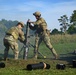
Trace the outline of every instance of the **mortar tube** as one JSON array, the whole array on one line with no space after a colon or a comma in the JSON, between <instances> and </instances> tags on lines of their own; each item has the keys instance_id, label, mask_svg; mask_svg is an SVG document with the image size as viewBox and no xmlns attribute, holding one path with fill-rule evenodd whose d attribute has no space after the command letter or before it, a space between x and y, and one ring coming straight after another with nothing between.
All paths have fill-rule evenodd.
<instances>
[{"instance_id":1,"label":"mortar tube","mask_svg":"<svg viewBox=\"0 0 76 75\"><path fill-rule=\"evenodd\" d=\"M5 63L1 62L0 63L0 68L4 68L5 67Z\"/></svg>"},{"instance_id":2,"label":"mortar tube","mask_svg":"<svg viewBox=\"0 0 76 75\"><path fill-rule=\"evenodd\" d=\"M28 64L27 66L27 70L31 70L40 69L49 69L50 67L50 65L43 62L39 62L41 63L33 64Z\"/></svg>"}]
</instances>

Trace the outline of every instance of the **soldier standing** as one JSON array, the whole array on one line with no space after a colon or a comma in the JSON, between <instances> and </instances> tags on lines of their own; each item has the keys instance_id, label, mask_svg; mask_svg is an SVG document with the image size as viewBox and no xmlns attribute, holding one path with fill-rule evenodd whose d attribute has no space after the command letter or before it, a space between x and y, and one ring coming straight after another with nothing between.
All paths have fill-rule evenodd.
<instances>
[{"instance_id":1,"label":"soldier standing","mask_svg":"<svg viewBox=\"0 0 76 75\"><path fill-rule=\"evenodd\" d=\"M36 20L37 21L33 22L29 20L28 22L30 23L29 27L31 28L29 29L36 30L35 34L36 33L35 43L34 54L34 58L38 59L37 58L38 56L38 52L39 46L42 41L43 40L46 45L51 51L55 57L56 60L58 57L58 56L55 50L51 44L50 41L50 37L48 33L47 26L47 24L45 20L41 17L41 13L37 11L38 12L33 13L34 17L35 15ZM31 24L31 23L34 25L33 27Z\"/></svg>"},{"instance_id":2,"label":"soldier standing","mask_svg":"<svg viewBox=\"0 0 76 75\"><path fill-rule=\"evenodd\" d=\"M24 23L22 22L18 22L18 24L16 26L12 27L7 31L5 36L3 40L3 42L5 47L4 54L4 60L6 60L8 55L8 52L10 48L13 50L14 54L14 59L18 59L19 52L18 49L18 45L17 41L19 38L22 42L23 41L25 40L24 33L22 30L23 26L24 28Z\"/></svg>"}]
</instances>

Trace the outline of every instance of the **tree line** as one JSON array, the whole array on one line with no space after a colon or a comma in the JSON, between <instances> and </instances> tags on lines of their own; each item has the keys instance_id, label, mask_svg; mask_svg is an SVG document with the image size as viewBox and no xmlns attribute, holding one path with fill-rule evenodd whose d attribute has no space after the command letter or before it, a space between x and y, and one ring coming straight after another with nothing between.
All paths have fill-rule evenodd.
<instances>
[{"instance_id":1,"label":"tree line","mask_svg":"<svg viewBox=\"0 0 76 75\"><path fill-rule=\"evenodd\" d=\"M68 15L64 15L60 16L60 20L59 18L58 20L60 24L59 23L60 27L60 31L59 32L57 28L56 30L56 28L52 30L51 34L76 34L76 10L75 9L70 17L69 19L67 16Z\"/></svg>"},{"instance_id":2,"label":"tree line","mask_svg":"<svg viewBox=\"0 0 76 75\"><path fill-rule=\"evenodd\" d=\"M76 10L75 9L70 17L69 19L67 16L68 15L64 15L60 16L59 20L58 18L60 29L60 31L57 29L56 28L51 31L51 34L67 34L65 33L70 34L76 34ZM3 33L9 28L17 24L19 22L17 20L15 21L10 20L8 21L4 19L3 19L1 20L0 21L0 33L2 34Z\"/></svg>"}]
</instances>

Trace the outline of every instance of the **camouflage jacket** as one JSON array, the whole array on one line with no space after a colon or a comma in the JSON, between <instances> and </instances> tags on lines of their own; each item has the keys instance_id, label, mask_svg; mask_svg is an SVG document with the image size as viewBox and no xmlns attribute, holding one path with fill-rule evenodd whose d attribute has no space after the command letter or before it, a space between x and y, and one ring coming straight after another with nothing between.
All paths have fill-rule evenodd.
<instances>
[{"instance_id":1,"label":"camouflage jacket","mask_svg":"<svg viewBox=\"0 0 76 75\"><path fill-rule=\"evenodd\" d=\"M29 27L33 30L36 30L36 33L40 33L44 31L46 31L47 27L47 25L46 21L42 18L39 19L34 22L33 21L34 27L32 26Z\"/></svg>"},{"instance_id":2,"label":"camouflage jacket","mask_svg":"<svg viewBox=\"0 0 76 75\"><path fill-rule=\"evenodd\" d=\"M19 39L23 41L25 40L24 33L21 29L16 26L15 27L11 27L6 33L6 34L5 38L9 40L18 40Z\"/></svg>"}]
</instances>

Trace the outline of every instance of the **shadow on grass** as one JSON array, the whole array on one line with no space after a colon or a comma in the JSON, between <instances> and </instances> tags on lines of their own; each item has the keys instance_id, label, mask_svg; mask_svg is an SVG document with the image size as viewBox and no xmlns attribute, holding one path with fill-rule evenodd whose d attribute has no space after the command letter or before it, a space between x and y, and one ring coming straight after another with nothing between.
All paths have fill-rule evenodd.
<instances>
[{"instance_id":1,"label":"shadow on grass","mask_svg":"<svg viewBox=\"0 0 76 75\"><path fill-rule=\"evenodd\" d=\"M59 60L67 61L69 64L72 64L72 61L75 60L76 60L76 54L72 53L69 53L65 54L60 54L60 59Z\"/></svg>"},{"instance_id":2,"label":"shadow on grass","mask_svg":"<svg viewBox=\"0 0 76 75\"><path fill-rule=\"evenodd\" d=\"M4 56L4 54L0 53L0 61L2 61ZM8 58L13 58L15 56L12 54L8 54Z\"/></svg>"}]
</instances>

